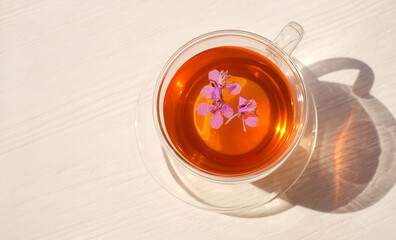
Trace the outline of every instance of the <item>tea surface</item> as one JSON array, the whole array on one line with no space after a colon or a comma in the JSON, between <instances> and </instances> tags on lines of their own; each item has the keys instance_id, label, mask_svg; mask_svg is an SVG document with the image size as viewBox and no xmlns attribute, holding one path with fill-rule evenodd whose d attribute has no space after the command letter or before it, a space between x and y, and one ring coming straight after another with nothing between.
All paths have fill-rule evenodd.
<instances>
[{"instance_id":1,"label":"tea surface","mask_svg":"<svg viewBox=\"0 0 396 240\"><path fill-rule=\"evenodd\" d=\"M169 84L164 100L164 118L166 130L172 143L189 163L202 171L219 176L235 176L247 174L260 169L274 162L284 151L288 144L288 140L292 132L294 121L294 100L291 89L286 78L278 67L264 56L254 51L239 47L216 47L197 54L180 67ZM223 113L224 123L217 129L213 128L210 121L212 113L205 116L198 114L197 108L200 103L213 104L211 99L203 97L200 93L205 86L210 85L208 73L215 69L229 71L228 83L238 83L242 88L238 95L233 95L225 89L221 91L224 102L233 109L234 114L238 113L239 97L247 99L254 99L257 104L256 112L258 120L257 126L251 128L245 124L245 132L241 116L236 117L226 124L227 119Z\"/></svg>"}]
</instances>

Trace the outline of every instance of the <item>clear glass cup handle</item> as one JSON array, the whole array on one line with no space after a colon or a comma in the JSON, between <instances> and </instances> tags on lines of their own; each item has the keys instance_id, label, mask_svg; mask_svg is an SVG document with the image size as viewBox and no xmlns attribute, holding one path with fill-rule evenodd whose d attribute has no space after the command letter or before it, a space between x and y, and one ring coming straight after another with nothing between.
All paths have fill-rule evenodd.
<instances>
[{"instance_id":1,"label":"clear glass cup handle","mask_svg":"<svg viewBox=\"0 0 396 240\"><path fill-rule=\"evenodd\" d=\"M301 40L304 34L304 30L301 26L301 25L295 22L289 22L281 31L278 35L274 40L273 43L289 55L290 55L299 43Z\"/></svg>"}]
</instances>

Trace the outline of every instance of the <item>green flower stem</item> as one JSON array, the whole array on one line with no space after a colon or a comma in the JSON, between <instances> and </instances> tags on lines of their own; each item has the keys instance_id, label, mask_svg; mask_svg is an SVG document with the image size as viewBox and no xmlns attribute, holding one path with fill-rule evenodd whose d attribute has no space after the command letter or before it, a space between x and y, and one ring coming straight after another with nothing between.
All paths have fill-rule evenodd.
<instances>
[{"instance_id":1,"label":"green flower stem","mask_svg":"<svg viewBox=\"0 0 396 240\"><path fill-rule=\"evenodd\" d=\"M235 114L231 117L229 118L225 124L226 125L234 118L240 113L237 113Z\"/></svg>"}]
</instances>

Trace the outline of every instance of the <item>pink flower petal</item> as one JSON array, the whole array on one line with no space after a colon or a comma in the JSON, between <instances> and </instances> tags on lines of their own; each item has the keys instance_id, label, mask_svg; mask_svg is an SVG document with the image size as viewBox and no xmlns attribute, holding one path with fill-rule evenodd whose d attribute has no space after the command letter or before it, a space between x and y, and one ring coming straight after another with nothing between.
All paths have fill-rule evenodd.
<instances>
[{"instance_id":1,"label":"pink flower petal","mask_svg":"<svg viewBox=\"0 0 396 240\"><path fill-rule=\"evenodd\" d=\"M204 86L201 90L200 94L205 98L212 98L213 88L211 85L208 85Z\"/></svg>"},{"instance_id":2,"label":"pink flower petal","mask_svg":"<svg viewBox=\"0 0 396 240\"><path fill-rule=\"evenodd\" d=\"M245 122L247 126L251 127L255 127L258 125L259 119L257 117L251 116L249 116L245 118Z\"/></svg>"},{"instance_id":3,"label":"pink flower petal","mask_svg":"<svg viewBox=\"0 0 396 240\"><path fill-rule=\"evenodd\" d=\"M221 111L218 111L214 114L213 114L210 120L210 125L211 123L212 128L219 129L223 123L223 117L220 112Z\"/></svg>"},{"instance_id":4,"label":"pink flower petal","mask_svg":"<svg viewBox=\"0 0 396 240\"><path fill-rule=\"evenodd\" d=\"M248 106L249 107L249 111L253 111L257 108L257 104L255 100L251 99L253 100L249 100L251 101Z\"/></svg>"},{"instance_id":5,"label":"pink flower petal","mask_svg":"<svg viewBox=\"0 0 396 240\"><path fill-rule=\"evenodd\" d=\"M222 109L221 107L221 111L226 118L230 118L233 114L233 109L226 104L223 104Z\"/></svg>"},{"instance_id":6,"label":"pink flower petal","mask_svg":"<svg viewBox=\"0 0 396 240\"><path fill-rule=\"evenodd\" d=\"M234 95L238 95L241 91L242 87L237 83L233 83L229 85L228 84L227 88L230 94Z\"/></svg>"},{"instance_id":7,"label":"pink flower petal","mask_svg":"<svg viewBox=\"0 0 396 240\"><path fill-rule=\"evenodd\" d=\"M210 104L206 103L200 103L197 107L196 109L198 114L202 116L204 116L208 115L211 111L213 107Z\"/></svg>"},{"instance_id":8,"label":"pink flower petal","mask_svg":"<svg viewBox=\"0 0 396 240\"><path fill-rule=\"evenodd\" d=\"M243 105L247 100L242 97L239 97L239 106Z\"/></svg>"},{"instance_id":9,"label":"pink flower petal","mask_svg":"<svg viewBox=\"0 0 396 240\"><path fill-rule=\"evenodd\" d=\"M219 71L215 69L215 70L210 71L208 75L210 81L215 81L213 82L219 83L221 76Z\"/></svg>"},{"instance_id":10,"label":"pink flower petal","mask_svg":"<svg viewBox=\"0 0 396 240\"><path fill-rule=\"evenodd\" d=\"M211 99L213 100L217 100L220 96L221 94L221 90L220 87L215 87L214 86L213 91L211 95Z\"/></svg>"}]
</instances>

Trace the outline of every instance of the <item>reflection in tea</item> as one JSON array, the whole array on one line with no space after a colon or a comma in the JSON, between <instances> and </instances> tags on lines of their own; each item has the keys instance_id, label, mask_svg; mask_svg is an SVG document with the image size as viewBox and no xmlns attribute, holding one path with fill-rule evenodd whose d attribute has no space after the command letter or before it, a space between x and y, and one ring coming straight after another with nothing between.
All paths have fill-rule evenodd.
<instances>
[{"instance_id":1,"label":"reflection in tea","mask_svg":"<svg viewBox=\"0 0 396 240\"><path fill-rule=\"evenodd\" d=\"M202 52L193 57L181 66L175 74L168 87L165 95L163 112L166 130L172 144L189 164L207 173L220 176L239 176L254 172L276 162L289 145L289 138L294 126L294 105L292 91L286 78L278 67L264 56L252 50L239 47L217 47ZM214 75L222 86L212 82ZM257 119L252 118L246 121L249 116Z\"/></svg>"}]
</instances>

